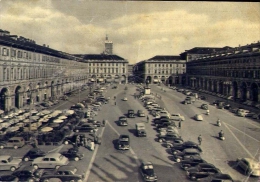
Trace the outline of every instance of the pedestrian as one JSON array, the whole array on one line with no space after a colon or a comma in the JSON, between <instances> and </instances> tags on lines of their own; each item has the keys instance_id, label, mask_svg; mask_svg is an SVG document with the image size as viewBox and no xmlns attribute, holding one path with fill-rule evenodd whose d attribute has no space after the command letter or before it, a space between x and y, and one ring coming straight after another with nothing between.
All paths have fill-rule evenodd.
<instances>
[{"instance_id":1,"label":"pedestrian","mask_svg":"<svg viewBox=\"0 0 260 182\"><path fill-rule=\"evenodd\" d=\"M201 135L199 135L198 138L199 145L201 145L202 139Z\"/></svg>"},{"instance_id":2,"label":"pedestrian","mask_svg":"<svg viewBox=\"0 0 260 182\"><path fill-rule=\"evenodd\" d=\"M114 104L116 105L116 101Z\"/></svg>"},{"instance_id":3,"label":"pedestrian","mask_svg":"<svg viewBox=\"0 0 260 182\"><path fill-rule=\"evenodd\" d=\"M106 122L103 118L103 126L107 125L106 124Z\"/></svg>"},{"instance_id":4,"label":"pedestrian","mask_svg":"<svg viewBox=\"0 0 260 182\"><path fill-rule=\"evenodd\" d=\"M149 123L149 116L147 114L147 123Z\"/></svg>"},{"instance_id":5,"label":"pedestrian","mask_svg":"<svg viewBox=\"0 0 260 182\"><path fill-rule=\"evenodd\" d=\"M179 124L179 128L181 128L181 121L179 121L178 126Z\"/></svg>"}]
</instances>

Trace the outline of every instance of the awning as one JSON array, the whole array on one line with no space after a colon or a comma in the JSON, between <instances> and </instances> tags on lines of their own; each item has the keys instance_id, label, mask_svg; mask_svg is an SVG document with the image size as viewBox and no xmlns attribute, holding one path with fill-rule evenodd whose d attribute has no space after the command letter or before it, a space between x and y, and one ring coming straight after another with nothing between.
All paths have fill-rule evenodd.
<instances>
[{"instance_id":1,"label":"awning","mask_svg":"<svg viewBox=\"0 0 260 182\"><path fill-rule=\"evenodd\" d=\"M62 115L61 117L60 115L58 119L62 119L61 120L68 118L66 116Z\"/></svg>"},{"instance_id":2,"label":"awning","mask_svg":"<svg viewBox=\"0 0 260 182\"><path fill-rule=\"evenodd\" d=\"M45 127L40 130L43 132L49 132L53 130L53 128L51 127Z\"/></svg>"},{"instance_id":3,"label":"awning","mask_svg":"<svg viewBox=\"0 0 260 182\"><path fill-rule=\"evenodd\" d=\"M61 119L57 119L52 122L54 123L61 123L65 121Z\"/></svg>"}]
</instances>

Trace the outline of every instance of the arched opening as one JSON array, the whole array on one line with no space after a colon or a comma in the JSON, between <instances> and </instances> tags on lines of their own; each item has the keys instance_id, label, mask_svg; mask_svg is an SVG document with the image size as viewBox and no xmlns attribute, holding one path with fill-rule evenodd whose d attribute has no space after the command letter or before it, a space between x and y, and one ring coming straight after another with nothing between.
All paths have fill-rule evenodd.
<instances>
[{"instance_id":1,"label":"arched opening","mask_svg":"<svg viewBox=\"0 0 260 182\"><path fill-rule=\"evenodd\" d=\"M20 101L20 97L21 87L19 86L17 86L15 90L15 106L16 108L20 108L21 107L20 103L21 105Z\"/></svg>"},{"instance_id":2,"label":"arched opening","mask_svg":"<svg viewBox=\"0 0 260 182\"><path fill-rule=\"evenodd\" d=\"M223 82L222 79L219 83L219 93L223 95L225 95L224 92L223 86Z\"/></svg>"},{"instance_id":3,"label":"arched opening","mask_svg":"<svg viewBox=\"0 0 260 182\"><path fill-rule=\"evenodd\" d=\"M168 84L172 85L170 86L174 85L173 81L173 77L171 76L169 76L168 80Z\"/></svg>"},{"instance_id":4,"label":"arched opening","mask_svg":"<svg viewBox=\"0 0 260 182\"><path fill-rule=\"evenodd\" d=\"M213 91L212 86L212 80L209 80L209 91L212 92Z\"/></svg>"},{"instance_id":5,"label":"arched opening","mask_svg":"<svg viewBox=\"0 0 260 182\"><path fill-rule=\"evenodd\" d=\"M121 77L121 83L124 84L126 83L126 77L127 76L123 75Z\"/></svg>"},{"instance_id":6,"label":"arched opening","mask_svg":"<svg viewBox=\"0 0 260 182\"><path fill-rule=\"evenodd\" d=\"M7 88L3 88L0 93L0 110L7 111L8 108L7 105L6 99L8 95L8 89Z\"/></svg>"},{"instance_id":7,"label":"arched opening","mask_svg":"<svg viewBox=\"0 0 260 182\"><path fill-rule=\"evenodd\" d=\"M161 82L164 83L165 83L165 76L162 76L161 78Z\"/></svg>"},{"instance_id":8,"label":"arched opening","mask_svg":"<svg viewBox=\"0 0 260 182\"><path fill-rule=\"evenodd\" d=\"M55 94L55 88L54 81L52 81L51 84L51 98L54 98Z\"/></svg>"},{"instance_id":9,"label":"arched opening","mask_svg":"<svg viewBox=\"0 0 260 182\"><path fill-rule=\"evenodd\" d=\"M175 76L175 84L178 85L179 83L179 76Z\"/></svg>"},{"instance_id":10,"label":"arched opening","mask_svg":"<svg viewBox=\"0 0 260 182\"><path fill-rule=\"evenodd\" d=\"M240 87L241 93L241 99L242 101L246 101L247 99L247 86L245 82L243 82Z\"/></svg>"},{"instance_id":11,"label":"arched opening","mask_svg":"<svg viewBox=\"0 0 260 182\"><path fill-rule=\"evenodd\" d=\"M255 102L258 102L258 87L256 83L252 83L251 86L251 100Z\"/></svg>"},{"instance_id":12,"label":"arched opening","mask_svg":"<svg viewBox=\"0 0 260 182\"><path fill-rule=\"evenodd\" d=\"M237 99L241 97L240 96L238 93L238 86L237 82L233 82L233 86L232 84L233 90L233 95L235 101Z\"/></svg>"},{"instance_id":13,"label":"arched opening","mask_svg":"<svg viewBox=\"0 0 260 182\"><path fill-rule=\"evenodd\" d=\"M159 81L158 76L154 76L153 81L153 83L157 84Z\"/></svg>"},{"instance_id":14,"label":"arched opening","mask_svg":"<svg viewBox=\"0 0 260 182\"><path fill-rule=\"evenodd\" d=\"M217 92L217 81L214 81L213 86L214 87L213 90L216 94Z\"/></svg>"},{"instance_id":15,"label":"arched opening","mask_svg":"<svg viewBox=\"0 0 260 182\"><path fill-rule=\"evenodd\" d=\"M115 75L114 80L115 83L119 83L120 82L120 78L119 75Z\"/></svg>"}]
</instances>

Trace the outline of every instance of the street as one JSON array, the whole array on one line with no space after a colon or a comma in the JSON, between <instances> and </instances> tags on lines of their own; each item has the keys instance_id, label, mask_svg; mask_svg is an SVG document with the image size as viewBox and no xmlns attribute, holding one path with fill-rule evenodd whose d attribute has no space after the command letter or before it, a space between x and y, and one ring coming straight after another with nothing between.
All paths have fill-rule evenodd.
<instances>
[{"instance_id":1,"label":"street","mask_svg":"<svg viewBox=\"0 0 260 182\"><path fill-rule=\"evenodd\" d=\"M139 171L139 168L142 160L152 162L159 181L167 182L176 181L190 181L186 176L186 172L181 169L178 163L171 160L171 154L168 153L169 150L162 146L156 139L157 133L151 123L153 117L149 114L150 122L146 123L146 117L127 118L128 122L128 126L118 126L116 122L120 116L125 115L129 109L134 109L135 113L139 109L144 110L146 115L148 115L147 111L140 100L134 97L136 90L136 86L128 84L128 90L124 91L125 85L119 85L117 89L107 89L104 94L107 97L111 97L110 102L102 106L95 119L99 121L109 120L105 127L100 127L98 131L98 135L102 135L102 145L96 145L94 152L82 147L79 150L85 154L85 158L79 161L71 161L70 164L75 166L79 169L79 174L85 174L85 181L94 182L113 181L125 181L132 182L143 181ZM197 100L194 104L185 105L180 103L186 98L183 94L165 87L166 92L162 91L160 86L155 85L151 85L151 92L155 95L156 93L161 96L161 99L156 98L157 103L161 106L165 108L171 113L179 113L185 117L185 119L179 132L185 141L190 140L197 143L197 136L202 135L202 158L218 167L224 173L230 174L234 180L253 182L259 180L253 176L249 178L237 169L234 164L236 159L240 157L254 157L259 158L260 124L247 118L234 116L234 114L226 110L217 109L214 105L210 105L210 116L205 115L205 110L200 109L200 105L208 101ZM126 134L130 136L130 143L131 149L126 151L120 151L115 148L115 141L122 134ZM72 105L78 102L79 98L84 98L88 95L88 91L83 91L78 95L70 98L69 101L65 101L53 107L52 109L67 109ZM18 150L10 149L6 149L0 150L1 155L8 153L17 158L21 158L32 146L26 146ZM135 124L142 121L146 125L147 137L135 137ZM56 151L56 152L63 151L71 147L70 145L62 145L60 146L40 146L41 149L51 152ZM193 119L194 115L199 113L203 114L204 121L196 121ZM226 141L221 141L217 137L220 130L224 130ZM219 127L215 125L219 117L223 126ZM10 171L1 171L0 175L3 174L10 174ZM128 98L128 101L123 101L124 96ZM23 162L28 166L31 162Z\"/></svg>"}]
</instances>

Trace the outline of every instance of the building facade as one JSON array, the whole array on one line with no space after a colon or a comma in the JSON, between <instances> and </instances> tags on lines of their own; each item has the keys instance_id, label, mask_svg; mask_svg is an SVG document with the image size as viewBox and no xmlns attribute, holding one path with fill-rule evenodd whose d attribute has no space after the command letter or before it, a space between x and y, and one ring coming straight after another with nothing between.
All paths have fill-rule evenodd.
<instances>
[{"instance_id":1,"label":"building facade","mask_svg":"<svg viewBox=\"0 0 260 182\"><path fill-rule=\"evenodd\" d=\"M159 83L163 82L163 83L172 85L185 83L186 64L186 60L182 60L180 56L156 56L154 57L140 62L134 65L134 77L136 82L140 82L144 83L147 79L150 83Z\"/></svg>"},{"instance_id":2,"label":"building facade","mask_svg":"<svg viewBox=\"0 0 260 182\"><path fill-rule=\"evenodd\" d=\"M7 111L15 107L18 108L24 107L30 103L40 102L58 97L64 94L82 86L88 81L88 74L84 71L88 69L87 65L79 58L72 55L55 50L45 46L37 45L34 41L21 37L10 35L8 31L4 31L0 36L0 110Z\"/></svg>"},{"instance_id":3,"label":"building facade","mask_svg":"<svg viewBox=\"0 0 260 182\"><path fill-rule=\"evenodd\" d=\"M116 55L96 54L87 54L83 55L75 55L77 56L83 60L87 67L86 71L87 75L88 73L89 81L96 82L106 82L127 83L128 75L128 61Z\"/></svg>"},{"instance_id":4,"label":"building facade","mask_svg":"<svg viewBox=\"0 0 260 182\"><path fill-rule=\"evenodd\" d=\"M242 46L220 51L198 57L187 62L187 85L188 85L194 88L198 88L228 97L229 96L233 96L233 99L244 101L260 102L260 42L256 43L253 43L249 45Z\"/></svg>"}]
</instances>

